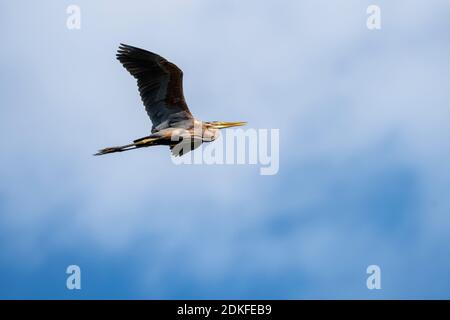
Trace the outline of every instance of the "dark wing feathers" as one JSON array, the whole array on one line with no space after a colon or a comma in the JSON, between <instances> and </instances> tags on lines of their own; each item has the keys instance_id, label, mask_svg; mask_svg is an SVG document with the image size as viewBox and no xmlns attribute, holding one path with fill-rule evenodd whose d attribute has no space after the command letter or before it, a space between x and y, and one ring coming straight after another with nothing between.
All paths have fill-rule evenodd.
<instances>
[{"instance_id":1,"label":"dark wing feathers","mask_svg":"<svg viewBox=\"0 0 450 320\"><path fill-rule=\"evenodd\" d=\"M148 114L153 124L153 131L157 130L170 126L171 123L193 119L184 98L182 83L183 72L177 66L158 55L148 51L123 44L121 44L117 53L117 58L122 64L137 80L139 92Z\"/></svg>"}]
</instances>

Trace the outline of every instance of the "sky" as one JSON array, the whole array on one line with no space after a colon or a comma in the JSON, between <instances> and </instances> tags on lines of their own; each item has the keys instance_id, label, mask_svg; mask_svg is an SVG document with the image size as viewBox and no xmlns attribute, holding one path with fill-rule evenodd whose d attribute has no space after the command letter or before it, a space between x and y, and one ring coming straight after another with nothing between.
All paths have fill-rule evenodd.
<instances>
[{"instance_id":1,"label":"sky","mask_svg":"<svg viewBox=\"0 0 450 320\"><path fill-rule=\"evenodd\" d=\"M0 2L0 138L0 299L450 299L450 126L450 83L449 2L445 0L378 1L354 0L271 0L265 1L181 0L112 2L107 0L39 1L18 0ZM152 127L137 92L136 83L114 57L120 42L154 51L178 65L184 72L184 94L193 114L201 120L248 121L247 129L280 129L280 166L277 175L261 176L257 165L174 165L167 148L158 147L101 157L91 156L98 148L125 143L146 135ZM81 270L81 290L66 289L66 267L77 264ZM376 4L381 8L381 30L368 30L366 7ZM81 30L68 30L66 7L76 4L81 10ZM375 264L381 269L381 289L368 290L366 268Z\"/></svg>"}]
</instances>

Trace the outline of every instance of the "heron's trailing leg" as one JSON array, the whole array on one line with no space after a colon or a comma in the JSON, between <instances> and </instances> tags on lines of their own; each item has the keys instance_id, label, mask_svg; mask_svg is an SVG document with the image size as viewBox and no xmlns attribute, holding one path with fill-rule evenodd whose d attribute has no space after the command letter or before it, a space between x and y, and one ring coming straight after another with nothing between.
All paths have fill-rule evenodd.
<instances>
[{"instance_id":1,"label":"heron's trailing leg","mask_svg":"<svg viewBox=\"0 0 450 320\"><path fill-rule=\"evenodd\" d=\"M143 147L154 145L157 140L159 140L159 136L158 138L151 138L147 137L137 140L135 140L134 143L122 146L105 148L98 151L94 156L97 156L111 153L127 151Z\"/></svg>"},{"instance_id":2,"label":"heron's trailing leg","mask_svg":"<svg viewBox=\"0 0 450 320\"><path fill-rule=\"evenodd\" d=\"M135 149L138 147L134 144L130 144L128 145L120 146L116 147L112 147L106 148L100 150L95 154L94 154L95 156L102 155L110 153L121 152Z\"/></svg>"}]
</instances>

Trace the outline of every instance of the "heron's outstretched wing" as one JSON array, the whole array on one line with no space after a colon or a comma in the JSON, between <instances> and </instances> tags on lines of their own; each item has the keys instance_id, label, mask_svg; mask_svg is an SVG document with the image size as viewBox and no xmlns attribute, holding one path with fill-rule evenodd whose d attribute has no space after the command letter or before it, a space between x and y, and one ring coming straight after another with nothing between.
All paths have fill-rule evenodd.
<instances>
[{"instance_id":1,"label":"heron's outstretched wing","mask_svg":"<svg viewBox=\"0 0 450 320\"><path fill-rule=\"evenodd\" d=\"M137 80L140 95L149 116L153 124L152 132L171 126L171 124L194 119L186 103L183 92L182 81L183 73L177 66L158 55L148 51L123 44L120 44L117 54L117 58L122 64Z\"/></svg>"}]
</instances>

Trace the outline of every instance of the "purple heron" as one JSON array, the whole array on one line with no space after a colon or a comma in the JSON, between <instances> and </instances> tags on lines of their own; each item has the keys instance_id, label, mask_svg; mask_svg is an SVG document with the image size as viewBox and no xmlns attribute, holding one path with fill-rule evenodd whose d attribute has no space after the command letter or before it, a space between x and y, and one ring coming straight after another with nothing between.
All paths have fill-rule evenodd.
<instances>
[{"instance_id":1,"label":"purple heron","mask_svg":"<svg viewBox=\"0 0 450 320\"><path fill-rule=\"evenodd\" d=\"M182 83L183 73L177 66L157 54L138 48L127 45L120 44L116 57L132 76L136 78L139 92L147 113L153 124L150 135L133 141L133 143L121 146L111 147L100 150L94 155L101 155L157 145L166 145L170 147L173 155L179 156L196 148L204 142L214 141L219 135L219 129L245 125L247 122L222 122L218 121L206 122L200 121L194 118L187 105L184 97Z\"/></svg>"}]
</instances>

